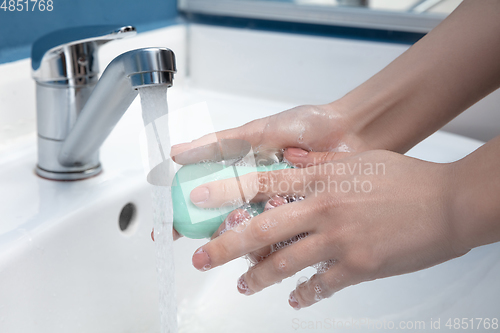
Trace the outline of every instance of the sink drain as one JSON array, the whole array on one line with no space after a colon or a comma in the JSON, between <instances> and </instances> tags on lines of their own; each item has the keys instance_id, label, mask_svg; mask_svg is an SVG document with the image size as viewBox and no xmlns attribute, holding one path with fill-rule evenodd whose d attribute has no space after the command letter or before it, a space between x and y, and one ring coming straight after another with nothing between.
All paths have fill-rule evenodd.
<instances>
[{"instance_id":1,"label":"sink drain","mask_svg":"<svg viewBox=\"0 0 500 333\"><path fill-rule=\"evenodd\" d=\"M131 228L134 223L136 213L136 209L135 205L131 203L127 203L122 209L119 216L119 226L120 230L124 232L129 231L133 229Z\"/></svg>"}]
</instances>

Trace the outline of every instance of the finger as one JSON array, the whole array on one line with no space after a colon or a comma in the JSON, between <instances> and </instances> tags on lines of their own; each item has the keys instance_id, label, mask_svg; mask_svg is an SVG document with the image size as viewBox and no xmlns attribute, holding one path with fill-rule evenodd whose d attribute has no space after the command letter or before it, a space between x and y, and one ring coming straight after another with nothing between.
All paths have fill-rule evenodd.
<instances>
[{"instance_id":1,"label":"finger","mask_svg":"<svg viewBox=\"0 0 500 333\"><path fill-rule=\"evenodd\" d=\"M223 223L219 226L218 230L213 233L211 240L212 240L219 236L228 230L234 229L238 225L242 223L246 222L251 218L249 213L243 209L237 209L228 214L228 215ZM262 248L250 253L246 257L253 265L261 261L271 253L273 249L274 244L273 246L266 246ZM279 196L275 196L265 204L264 212L271 209L287 203L287 200L284 198Z\"/></svg>"},{"instance_id":2,"label":"finger","mask_svg":"<svg viewBox=\"0 0 500 333\"><path fill-rule=\"evenodd\" d=\"M271 254L274 245L266 246L262 248L248 254L247 255L248 260L250 260L251 264L255 264L262 261ZM264 212L282 205L283 205L289 202L286 199L277 195L271 199L267 202L264 208Z\"/></svg>"},{"instance_id":3,"label":"finger","mask_svg":"<svg viewBox=\"0 0 500 333\"><path fill-rule=\"evenodd\" d=\"M213 234L210 239L212 240L221 235L228 230L234 229L236 227L240 224L248 221L251 217L249 213L243 209L239 208L229 213L225 220Z\"/></svg>"},{"instance_id":4,"label":"finger","mask_svg":"<svg viewBox=\"0 0 500 333\"><path fill-rule=\"evenodd\" d=\"M217 231L215 231L211 237L211 241L212 240L218 237L227 231L236 228L240 224L247 222L251 218L249 213L243 209L237 209L228 214L224 222L220 225ZM251 264L254 264L262 260L272 252L272 246L267 246L246 255L247 259L250 260Z\"/></svg>"},{"instance_id":5,"label":"finger","mask_svg":"<svg viewBox=\"0 0 500 333\"><path fill-rule=\"evenodd\" d=\"M314 229L310 223L304 223L304 221L312 221L314 213L310 203L305 200L297 202L292 205L284 205L275 209L270 210L253 218L248 222L238 226L238 228L226 232L198 249L193 256L192 260L195 267L201 271L222 265L234 259L259 249L303 233L313 234Z\"/></svg>"},{"instance_id":6,"label":"finger","mask_svg":"<svg viewBox=\"0 0 500 333\"><path fill-rule=\"evenodd\" d=\"M259 291L295 274L297 272L322 260L324 255L322 252L314 249L321 249L322 236L314 235L310 237L304 238L292 245L282 250L273 253L261 262L251 268L238 279L238 289L242 294L250 295Z\"/></svg>"},{"instance_id":7,"label":"finger","mask_svg":"<svg viewBox=\"0 0 500 333\"><path fill-rule=\"evenodd\" d=\"M252 147L250 143L244 140L238 139L221 139L217 140L214 136L214 142L206 144L202 146L195 147L186 151L181 152L172 157L174 161L180 164L188 164L203 161L217 161L239 159L248 155L251 151Z\"/></svg>"},{"instance_id":8,"label":"finger","mask_svg":"<svg viewBox=\"0 0 500 333\"><path fill-rule=\"evenodd\" d=\"M238 200L243 200L243 202L258 202L267 200L275 195L291 195L306 196L313 193L314 188L310 185L315 176L315 172L304 172L304 169L285 169L263 172L253 172L237 178L232 178L206 183L192 190L190 194L191 201L197 206L201 208L215 208L220 207L226 203Z\"/></svg>"},{"instance_id":9,"label":"finger","mask_svg":"<svg viewBox=\"0 0 500 333\"><path fill-rule=\"evenodd\" d=\"M328 162L344 158L353 154L350 152L312 152L299 148L287 148L284 152L284 157L288 162L297 167L303 168Z\"/></svg>"},{"instance_id":10,"label":"finger","mask_svg":"<svg viewBox=\"0 0 500 333\"><path fill-rule=\"evenodd\" d=\"M290 293L289 299L289 303L293 308L298 309L310 306L318 302L323 299L331 296L342 289L357 283L344 267L340 263L336 263L325 272L314 274L309 280L298 285L296 289Z\"/></svg>"},{"instance_id":11,"label":"finger","mask_svg":"<svg viewBox=\"0 0 500 333\"><path fill-rule=\"evenodd\" d=\"M262 128L268 123L268 118L258 119L239 127L218 132L209 134L188 143L177 144L171 147L171 157L176 163L183 164L191 164L206 160L214 161L218 161L222 158L228 159L231 156L222 156L219 143L224 140L235 140L248 142L253 147L257 146L261 140ZM241 147L231 145L223 152L227 155L237 155Z\"/></svg>"}]
</instances>

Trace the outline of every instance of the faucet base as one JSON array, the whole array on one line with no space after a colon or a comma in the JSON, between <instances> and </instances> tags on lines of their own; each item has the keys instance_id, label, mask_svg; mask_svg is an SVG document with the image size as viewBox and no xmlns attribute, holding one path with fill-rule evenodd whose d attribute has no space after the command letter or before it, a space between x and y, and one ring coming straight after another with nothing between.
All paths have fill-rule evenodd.
<instances>
[{"instance_id":1,"label":"faucet base","mask_svg":"<svg viewBox=\"0 0 500 333\"><path fill-rule=\"evenodd\" d=\"M68 181L74 181L86 179L97 175L102 172L102 168L100 164L96 166L96 167L82 171L70 172L56 172L45 170L41 168L37 165L36 170L36 174L41 177L47 179L53 180Z\"/></svg>"}]
</instances>

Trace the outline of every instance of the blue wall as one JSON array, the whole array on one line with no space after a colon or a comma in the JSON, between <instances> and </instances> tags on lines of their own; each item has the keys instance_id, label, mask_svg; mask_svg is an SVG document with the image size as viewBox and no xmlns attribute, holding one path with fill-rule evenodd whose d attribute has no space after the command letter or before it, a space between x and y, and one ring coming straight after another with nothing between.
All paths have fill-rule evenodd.
<instances>
[{"instance_id":1,"label":"blue wall","mask_svg":"<svg viewBox=\"0 0 500 333\"><path fill-rule=\"evenodd\" d=\"M30 1L29 11L15 11L0 9L0 63L3 63L29 57L31 44L34 40L48 32L70 26L114 24L133 25L137 27L139 32L156 28L176 23L178 17L177 0L53 0L53 11L31 11L34 1ZM27 0L19 0L24 6ZM10 0L6 0L7 7ZM4 0L0 0L1 6Z\"/></svg>"}]
</instances>

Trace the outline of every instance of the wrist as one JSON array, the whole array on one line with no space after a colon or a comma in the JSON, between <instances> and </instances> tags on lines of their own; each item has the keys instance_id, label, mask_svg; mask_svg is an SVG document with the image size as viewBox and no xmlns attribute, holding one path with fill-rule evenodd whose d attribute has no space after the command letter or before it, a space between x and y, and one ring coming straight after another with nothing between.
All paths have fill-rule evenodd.
<instances>
[{"instance_id":1,"label":"wrist","mask_svg":"<svg viewBox=\"0 0 500 333\"><path fill-rule=\"evenodd\" d=\"M498 151L493 151L492 146L488 143L472 154L461 160L454 163L454 197L453 202L454 218L459 242L463 248L469 249L499 241L500 239L500 210L498 203L500 180L497 167L499 165L494 160Z\"/></svg>"},{"instance_id":2,"label":"wrist","mask_svg":"<svg viewBox=\"0 0 500 333\"><path fill-rule=\"evenodd\" d=\"M404 129L404 121L403 116L399 109L400 102L405 98L400 91L387 89L386 91L374 91L366 83L339 99L329 104L329 107L336 110L342 117L346 131L346 136L350 138L350 141L356 141L358 147L363 147L363 150L372 150L381 149L404 153L415 143L407 144L408 138Z\"/></svg>"},{"instance_id":3,"label":"wrist","mask_svg":"<svg viewBox=\"0 0 500 333\"><path fill-rule=\"evenodd\" d=\"M460 161L459 161L442 165L444 171L441 176L443 180L442 185L442 192L445 199L444 215L447 222L450 235L449 239L454 249L457 256L463 255L475 247L470 237L468 237L468 223L470 220L464 201L466 197L463 192L464 188L464 184L460 181L461 165Z\"/></svg>"},{"instance_id":4,"label":"wrist","mask_svg":"<svg viewBox=\"0 0 500 333\"><path fill-rule=\"evenodd\" d=\"M362 137L357 129L359 126L350 106L341 99L340 99L333 102L319 106L328 112L329 118L332 122L331 126L336 129L336 131L341 133L339 145L340 144L347 146L349 152L357 153L377 149L377 147L371 144Z\"/></svg>"}]
</instances>

